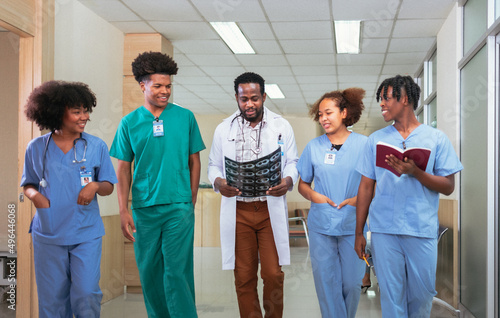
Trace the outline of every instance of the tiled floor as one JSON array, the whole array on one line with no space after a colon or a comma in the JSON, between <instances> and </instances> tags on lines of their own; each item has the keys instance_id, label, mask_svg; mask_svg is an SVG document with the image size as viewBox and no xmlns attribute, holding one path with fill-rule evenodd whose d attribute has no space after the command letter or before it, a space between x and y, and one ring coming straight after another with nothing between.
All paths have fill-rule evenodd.
<instances>
[{"instance_id":1,"label":"tiled floor","mask_svg":"<svg viewBox=\"0 0 500 318\"><path fill-rule=\"evenodd\" d=\"M234 288L234 280L233 271L221 271L221 257L220 248L204 247L195 249L195 278L196 298L199 318L234 318L239 316ZM312 318L321 317L320 311L314 287L308 247L291 247L291 265L282 267L285 273L285 295L284 318ZM145 318L147 315L142 294L125 294L103 304L101 311L101 318ZM372 276L372 286L367 293L362 293L356 317L371 318L381 318L379 294L377 288L376 277ZM431 318L447 318L456 317L442 307L434 306ZM6 308L8 304L2 303L0 307L0 318L11 318L15 317L15 312ZM261 284L258 291L262 290Z\"/></svg>"},{"instance_id":2,"label":"tiled floor","mask_svg":"<svg viewBox=\"0 0 500 318\"><path fill-rule=\"evenodd\" d=\"M221 271L221 262L220 248L202 247L204 248L195 248L195 276L196 298L199 318L233 318L239 316L234 285L233 271ZM288 318L321 317L320 311L315 292L310 261L307 247L291 247L291 265L282 267L285 273L285 296L284 317ZM101 318L111 318L147 317L142 295L132 294L126 294L103 304ZM381 317L378 293L375 288L370 288L366 294L362 294L358 310L357 317ZM376 286L376 278L371 285ZM261 284L258 290L262 290Z\"/></svg>"},{"instance_id":3,"label":"tiled floor","mask_svg":"<svg viewBox=\"0 0 500 318\"><path fill-rule=\"evenodd\" d=\"M199 318L232 318L239 317L235 292L233 271L221 271L221 261L220 248L210 247L195 248L195 277L196 299ZM307 247L291 247L291 265L282 267L285 273L285 295L284 318L312 318L321 317L319 306L315 292L310 261ZM125 294L102 305L101 318L136 318L147 317L142 294ZM376 277L372 276L372 286L367 293L362 293L356 317L371 318L381 318L379 294L377 287ZM443 308L434 307L431 318L448 318L455 317ZM263 287L259 285L259 292Z\"/></svg>"}]
</instances>

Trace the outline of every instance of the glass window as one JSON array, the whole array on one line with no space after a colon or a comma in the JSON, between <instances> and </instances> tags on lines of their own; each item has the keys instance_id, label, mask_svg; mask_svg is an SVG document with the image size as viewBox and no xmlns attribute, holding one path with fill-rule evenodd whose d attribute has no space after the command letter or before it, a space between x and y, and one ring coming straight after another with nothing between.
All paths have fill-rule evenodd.
<instances>
[{"instance_id":1,"label":"glass window","mask_svg":"<svg viewBox=\"0 0 500 318\"><path fill-rule=\"evenodd\" d=\"M495 19L498 19L500 16L500 0L495 0Z\"/></svg>"},{"instance_id":2,"label":"glass window","mask_svg":"<svg viewBox=\"0 0 500 318\"><path fill-rule=\"evenodd\" d=\"M487 29L487 11L488 1L482 0L468 0L464 6L463 31L463 52L464 54L470 50L474 44L481 36Z\"/></svg>"},{"instance_id":3,"label":"glass window","mask_svg":"<svg viewBox=\"0 0 500 318\"><path fill-rule=\"evenodd\" d=\"M422 105L424 102L424 82L425 84L424 77L424 71L422 70L416 79L415 79L417 84L418 84L421 89L420 97L419 99L418 106Z\"/></svg>"},{"instance_id":4,"label":"glass window","mask_svg":"<svg viewBox=\"0 0 500 318\"><path fill-rule=\"evenodd\" d=\"M428 89L428 94L425 96L427 97L434 92L435 92L436 88L437 80L437 55L435 51L434 53L430 59L427 64L428 70L428 77L427 75L428 81L427 87Z\"/></svg>"},{"instance_id":5,"label":"glass window","mask_svg":"<svg viewBox=\"0 0 500 318\"><path fill-rule=\"evenodd\" d=\"M418 121L423 124L424 122L424 114L423 107L420 107L416 112L416 116Z\"/></svg>"},{"instance_id":6,"label":"glass window","mask_svg":"<svg viewBox=\"0 0 500 318\"><path fill-rule=\"evenodd\" d=\"M428 107L427 116L427 124L433 127L433 128L437 128L437 98L435 98L426 106Z\"/></svg>"},{"instance_id":7,"label":"glass window","mask_svg":"<svg viewBox=\"0 0 500 318\"><path fill-rule=\"evenodd\" d=\"M488 165L486 160L488 151L487 142L488 129L487 124L487 99L478 97L478 78L487 78L488 71L487 64L487 48L482 48L462 70L461 75L460 101L461 105L461 134L460 138L461 148L461 161L464 167L460 177L461 205L460 220L461 224L460 231L460 286L467 286L467 288L462 288L460 294L460 302L476 317L487 317L487 291L485 287L490 279L486 274L489 253L486 249L488 237L487 229L488 215L488 188ZM480 89L488 89L484 87Z\"/></svg>"}]
</instances>

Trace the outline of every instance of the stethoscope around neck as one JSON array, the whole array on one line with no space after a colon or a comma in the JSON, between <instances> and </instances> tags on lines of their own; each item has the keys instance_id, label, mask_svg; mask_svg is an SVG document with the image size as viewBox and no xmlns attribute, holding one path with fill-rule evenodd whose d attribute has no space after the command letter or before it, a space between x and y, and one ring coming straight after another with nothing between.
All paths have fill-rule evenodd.
<instances>
[{"instance_id":1,"label":"stethoscope around neck","mask_svg":"<svg viewBox=\"0 0 500 318\"><path fill-rule=\"evenodd\" d=\"M257 147L254 151L252 148L252 151L258 155L259 154L262 152L261 143L261 132L264 118L262 118L259 125L258 140ZM230 125L230 131L234 121L241 117L242 121L241 125L243 125L245 120L241 112L240 113L232 119ZM240 126L241 128L242 134L243 136L243 128L244 127ZM228 140L231 140L230 135L228 136Z\"/></svg>"},{"instance_id":2,"label":"stethoscope around neck","mask_svg":"<svg viewBox=\"0 0 500 318\"><path fill-rule=\"evenodd\" d=\"M82 137L82 134L80 134L80 137L75 139L73 142L74 158L73 163L81 163L86 161L87 140ZM50 141L52 137L52 133L51 133L48 138L45 146L43 154L42 167L42 178L39 183L40 187L46 188L48 184L44 177L45 173L46 161L46 155ZM80 140L84 142L84 150L83 155L81 160L77 159L76 149L76 145L79 140L80 142Z\"/></svg>"}]
</instances>

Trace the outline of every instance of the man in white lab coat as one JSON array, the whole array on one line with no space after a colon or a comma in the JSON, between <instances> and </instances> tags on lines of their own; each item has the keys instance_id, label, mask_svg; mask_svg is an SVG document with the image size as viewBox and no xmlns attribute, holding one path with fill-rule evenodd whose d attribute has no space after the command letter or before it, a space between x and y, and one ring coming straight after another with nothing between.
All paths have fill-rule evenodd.
<instances>
[{"instance_id":1,"label":"man in white lab coat","mask_svg":"<svg viewBox=\"0 0 500 318\"><path fill-rule=\"evenodd\" d=\"M223 269L234 270L236 290L241 317L263 317L257 292L257 273L259 261L261 265L261 274L264 284L263 301L266 317L283 317L283 287L284 275L280 266L290 264L290 255L288 229L288 216L286 200L286 192L291 190L298 177L296 166L298 158L294 135L290 124L281 116L272 112L264 106L266 95L264 91L264 79L258 74L247 72L237 77L234 82L236 100L239 108L234 114L224 120L215 131L209 159L208 176L216 192L222 193L220 225ZM241 190L228 185L226 181L225 157L240 162L248 162L265 157L279 148L281 153L281 183L268 189L258 196L243 196Z\"/></svg>"}]
</instances>

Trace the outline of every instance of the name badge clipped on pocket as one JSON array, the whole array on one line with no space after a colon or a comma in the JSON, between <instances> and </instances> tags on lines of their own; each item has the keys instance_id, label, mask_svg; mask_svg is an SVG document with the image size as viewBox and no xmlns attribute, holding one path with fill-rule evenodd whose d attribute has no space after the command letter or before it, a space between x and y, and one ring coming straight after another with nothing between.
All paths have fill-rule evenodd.
<instances>
[{"instance_id":1,"label":"name badge clipped on pocket","mask_svg":"<svg viewBox=\"0 0 500 318\"><path fill-rule=\"evenodd\" d=\"M163 120L157 120L153 121L153 133L154 137L157 137L164 136L164 133Z\"/></svg>"},{"instance_id":2,"label":"name badge clipped on pocket","mask_svg":"<svg viewBox=\"0 0 500 318\"><path fill-rule=\"evenodd\" d=\"M82 189L84 187L91 182L92 182L92 173L91 171L87 171L85 166L82 166L80 169L80 176Z\"/></svg>"},{"instance_id":3,"label":"name badge clipped on pocket","mask_svg":"<svg viewBox=\"0 0 500 318\"><path fill-rule=\"evenodd\" d=\"M328 151L327 153L326 151L324 162L325 164L334 165L335 161L336 154Z\"/></svg>"}]
</instances>

